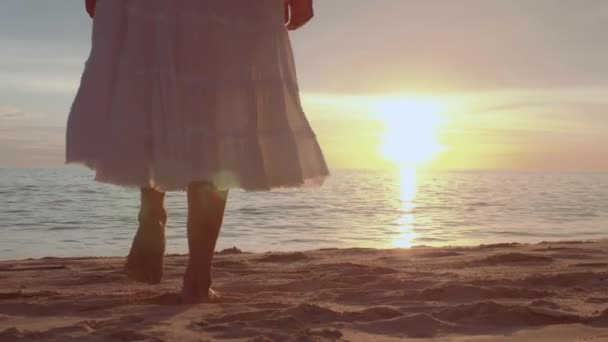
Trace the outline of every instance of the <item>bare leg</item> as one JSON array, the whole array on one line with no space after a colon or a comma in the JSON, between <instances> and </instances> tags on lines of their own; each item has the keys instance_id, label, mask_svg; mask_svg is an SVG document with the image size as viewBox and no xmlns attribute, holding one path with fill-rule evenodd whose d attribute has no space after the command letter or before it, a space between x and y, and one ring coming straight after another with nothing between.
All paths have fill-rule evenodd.
<instances>
[{"instance_id":1,"label":"bare leg","mask_svg":"<svg viewBox=\"0 0 608 342\"><path fill-rule=\"evenodd\" d=\"M211 266L216 244L222 224L228 195L228 191L219 191L210 183L190 183L188 190L188 227L189 261L185 272L182 293L183 301L189 303L199 303L217 299L218 294L211 289Z\"/></svg>"},{"instance_id":2,"label":"bare leg","mask_svg":"<svg viewBox=\"0 0 608 342\"><path fill-rule=\"evenodd\" d=\"M138 217L139 225L137 232L134 238L130 252L125 265L125 269L129 277L134 280L152 284L160 282L163 274L163 259L165 251L165 228L167 220L167 214L164 205L165 193L149 188L141 188L141 205Z\"/></svg>"}]
</instances>

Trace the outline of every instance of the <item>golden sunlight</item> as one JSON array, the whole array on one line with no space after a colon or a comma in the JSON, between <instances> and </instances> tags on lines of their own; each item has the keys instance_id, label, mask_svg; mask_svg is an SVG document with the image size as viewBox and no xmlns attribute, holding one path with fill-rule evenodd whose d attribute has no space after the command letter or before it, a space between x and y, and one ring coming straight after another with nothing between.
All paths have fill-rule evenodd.
<instances>
[{"instance_id":1,"label":"golden sunlight","mask_svg":"<svg viewBox=\"0 0 608 342\"><path fill-rule=\"evenodd\" d=\"M381 136L380 153L383 159L399 169L401 182L400 191L401 214L397 220L396 225L398 232L392 242L392 247L411 247L420 236L415 230L415 200L417 192L417 169L424 165L435 160L444 149L440 141L440 129L445 124L448 106L446 102L432 97L384 97L369 100L370 109L383 125L384 129Z\"/></svg>"},{"instance_id":2,"label":"golden sunlight","mask_svg":"<svg viewBox=\"0 0 608 342\"><path fill-rule=\"evenodd\" d=\"M439 129L444 120L443 115L447 107L438 100L418 98L387 98L371 101L371 108L374 112L385 125L381 154L390 162L400 167L416 167L431 161L444 149L439 140Z\"/></svg>"}]
</instances>

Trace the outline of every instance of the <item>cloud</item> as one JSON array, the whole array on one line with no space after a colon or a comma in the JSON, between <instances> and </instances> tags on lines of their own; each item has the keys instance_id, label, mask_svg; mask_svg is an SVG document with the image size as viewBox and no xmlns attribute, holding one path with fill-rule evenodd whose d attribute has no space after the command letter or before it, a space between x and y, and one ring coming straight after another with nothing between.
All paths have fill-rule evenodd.
<instances>
[{"instance_id":1,"label":"cloud","mask_svg":"<svg viewBox=\"0 0 608 342\"><path fill-rule=\"evenodd\" d=\"M10 78L4 78L3 82L0 89L13 91L18 90L22 92L33 94L58 95L73 96L78 88L79 80L75 78L70 79L63 77L46 76L31 77L27 75ZM2 77L2 73L0 71L0 77Z\"/></svg>"},{"instance_id":2,"label":"cloud","mask_svg":"<svg viewBox=\"0 0 608 342\"><path fill-rule=\"evenodd\" d=\"M575 87L608 86L608 47L605 43L605 34L608 30L608 3L604 0L587 0L578 3L550 0L521 0L499 1L477 0L442 1L421 1L417 0L360 2L355 5L339 0L323 5L315 22L294 38L304 89L322 88L329 92L339 91L398 90L424 90L429 91ZM336 13L343 8L344 15L339 19L323 12L335 9ZM363 6L361 11L352 11L349 7Z\"/></svg>"},{"instance_id":3,"label":"cloud","mask_svg":"<svg viewBox=\"0 0 608 342\"><path fill-rule=\"evenodd\" d=\"M0 120L22 119L26 118L31 117L31 114L25 111L19 109L15 107L7 106L0 106Z\"/></svg>"},{"instance_id":4,"label":"cloud","mask_svg":"<svg viewBox=\"0 0 608 342\"><path fill-rule=\"evenodd\" d=\"M62 163L63 159L62 155L63 151L65 128L61 126L49 124L45 114L39 113L29 112L13 106L0 105L0 166L25 166L58 165Z\"/></svg>"},{"instance_id":5,"label":"cloud","mask_svg":"<svg viewBox=\"0 0 608 342\"><path fill-rule=\"evenodd\" d=\"M519 102L500 104L483 108L476 111L476 114L482 114L503 112L517 112L530 114L539 113L545 113L549 112L554 119L573 119L589 121L602 121L608 123L608 101L599 100L594 102L582 101L555 100L555 101Z\"/></svg>"}]
</instances>

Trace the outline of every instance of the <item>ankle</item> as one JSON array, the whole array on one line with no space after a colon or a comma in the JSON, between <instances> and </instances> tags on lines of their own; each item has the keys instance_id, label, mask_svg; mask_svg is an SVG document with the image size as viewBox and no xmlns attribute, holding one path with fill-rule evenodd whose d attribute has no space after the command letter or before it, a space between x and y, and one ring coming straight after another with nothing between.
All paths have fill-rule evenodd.
<instances>
[{"instance_id":1,"label":"ankle","mask_svg":"<svg viewBox=\"0 0 608 342\"><path fill-rule=\"evenodd\" d=\"M145 217L153 219L158 219L162 221L162 222L166 222L167 218L167 213L165 207L165 192L160 192L150 188L142 188L141 191L140 217Z\"/></svg>"},{"instance_id":2,"label":"ankle","mask_svg":"<svg viewBox=\"0 0 608 342\"><path fill-rule=\"evenodd\" d=\"M189 265L186 270L183 277L184 287L195 288L201 290L205 290L211 288L212 280L210 272L198 269Z\"/></svg>"},{"instance_id":3,"label":"ankle","mask_svg":"<svg viewBox=\"0 0 608 342\"><path fill-rule=\"evenodd\" d=\"M164 226L168 219L167 211L163 207L157 208L144 207L140 208L140 210L138 215L138 219L140 223L147 222L161 222Z\"/></svg>"}]
</instances>

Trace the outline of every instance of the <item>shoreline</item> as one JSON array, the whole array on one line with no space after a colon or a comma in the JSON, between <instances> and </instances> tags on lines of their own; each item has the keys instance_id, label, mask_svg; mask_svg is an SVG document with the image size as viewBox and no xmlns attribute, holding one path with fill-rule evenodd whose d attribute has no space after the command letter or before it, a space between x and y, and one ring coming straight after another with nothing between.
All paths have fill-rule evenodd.
<instances>
[{"instance_id":1,"label":"shoreline","mask_svg":"<svg viewBox=\"0 0 608 342\"><path fill-rule=\"evenodd\" d=\"M382 251L410 250L427 249L450 249L487 248L513 246L552 245L569 244L583 244L608 242L608 236L607 238L582 240L578 239L568 240L543 240L539 242L501 242L491 243L469 244L426 245L424 244L414 245L407 247L378 247L380 248L362 246L356 247L325 247L310 249L282 249L259 251L254 251L241 249L237 246L215 250L215 256L229 254L257 255L276 254L303 253L311 253L331 250L354 251L359 250ZM0 264L14 262L18 263L22 262L48 260L83 260L106 259L118 259L125 258L130 248L130 244L122 248L124 255L120 254L105 255L101 254L91 255L45 256L39 256L15 258L0 259ZM164 257L187 257L187 253L179 253L167 252ZM230 253L235 249L239 251L236 253Z\"/></svg>"},{"instance_id":2,"label":"shoreline","mask_svg":"<svg viewBox=\"0 0 608 342\"><path fill-rule=\"evenodd\" d=\"M484 341L608 341L608 240L548 242L533 244L500 244L465 247L414 247L406 249L329 248L309 251L280 253L243 253L236 249L219 252L214 261L214 287L224 295L219 303L181 306L178 294L187 257L183 255L168 255L165 259L165 279L158 285L137 284L127 279L122 271L123 257L102 257L48 258L0 261L0 340L5 341L178 341L222 340L231 341L395 341L399 340Z\"/></svg>"}]
</instances>

